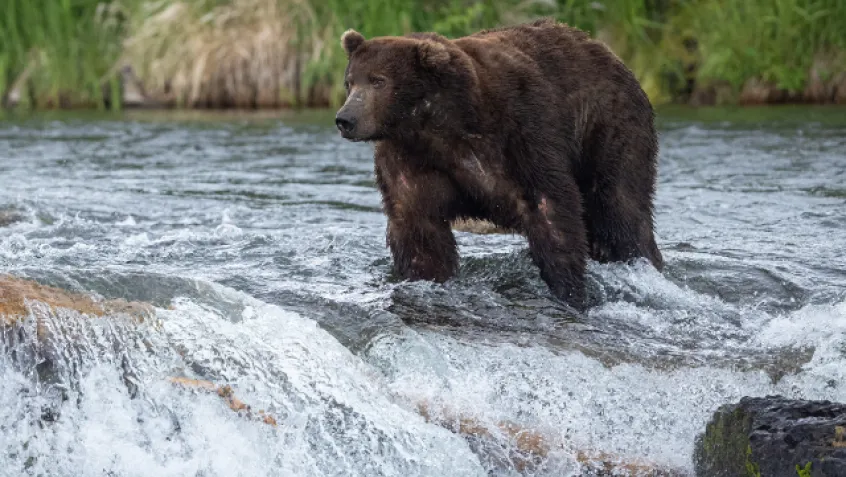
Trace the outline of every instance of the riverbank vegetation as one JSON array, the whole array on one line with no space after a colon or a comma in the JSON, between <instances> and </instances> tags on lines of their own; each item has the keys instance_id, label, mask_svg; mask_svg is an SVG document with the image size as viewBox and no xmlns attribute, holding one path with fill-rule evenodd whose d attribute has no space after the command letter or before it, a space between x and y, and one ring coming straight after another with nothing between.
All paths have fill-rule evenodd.
<instances>
[{"instance_id":1,"label":"riverbank vegetation","mask_svg":"<svg viewBox=\"0 0 846 477\"><path fill-rule=\"evenodd\" d=\"M550 16L588 31L605 42L633 69L655 103L732 104L791 102L846 103L846 2L835 0L257 0L0 0L0 90L5 105L36 108L83 107L120 108L124 99L134 104L167 106L263 108L335 105L342 96L340 76L346 63L337 38L347 28L354 27L368 36L435 30L452 38L485 28Z\"/></svg>"}]
</instances>

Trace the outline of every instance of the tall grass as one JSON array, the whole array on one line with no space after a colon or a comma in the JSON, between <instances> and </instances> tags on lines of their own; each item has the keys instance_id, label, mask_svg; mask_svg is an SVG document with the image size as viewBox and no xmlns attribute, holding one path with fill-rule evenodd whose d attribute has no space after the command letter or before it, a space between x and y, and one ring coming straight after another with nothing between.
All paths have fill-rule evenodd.
<instances>
[{"instance_id":1,"label":"tall grass","mask_svg":"<svg viewBox=\"0 0 846 477\"><path fill-rule=\"evenodd\" d=\"M367 37L390 35L400 35L416 31L435 31L449 37L455 37L500 24L506 13L517 5L517 0L376 0L366 1L326 0L317 4L316 13L325 27L322 33L326 42L304 71L304 81L308 84L330 84L327 96L332 105L339 103L343 92L342 82L337 79L345 67L346 57L339 45L340 34L348 28L354 28Z\"/></svg>"},{"instance_id":2,"label":"tall grass","mask_svg":"<svg viewBox=\"0 0 846 477\"><path fill-rule=\"evenodd\" d=\"M276 107L301 104L314 105L335 105L342 97L342 83L338 78L347 62L338 39L346 28L356 28L367 36L396 35L423 30L436 31L455 36L497 24L501 17L502 7L511 3L503 0L203 0L171 0L145 3L134 11L131 32L124 44L125 53L121 61L134 65L151 95L157 99L186 106Z\"/></svg>"},{"instance_id":3,"label":"tall grass","mask_svg":"<svg viewBox=\"0 0 846 477\"><path fill-rule=\"evenodd\" d=\"M745 2L723 0L711 2L701 1L689 6L684 14L690 16L699 42L702 61L698 74L701 80L724 80L739 88L748 78L758 78L787 90L803 90L808 76L808 72L816 55L825 54L830 50L846 50L846 3L842 0L758 0Z\"/></svg>"},{"instance_id":4,"label":"tall grass","mask_svg":"<svg viewBox=\"0 0 846 477\"><path fill-rule=\"evenodd\" d=\"M725 81L738 91L749 79L758 79L785 90L800 92L805 86L812 63L821 56L826 60L824 66L831 71L846 71L842 56L836 53L846 50L846 1L840 0L607 0L598 2L585 0L557 0L555 14L562 20L603 37L633 69L653 99L666 100L674 98L690 79L700 84Z\"/></svg>"},{"instance_id":5,"label":"tall grass","mask_svg":"<svg viewBox=\"0 0 846 477\"><path fill-rule=\"evenodd\" d=\"M311 3L305 0L183 0L146 2L134 11L131 31L124 43L122 62L133 66L143 81L149 95L162 102L191 107L274 107L295 105L301 98L301 68L322 47L320 26Z\"/></svg>"},{"instance_id":6,"label":"tall grass","mask_svg":"<svg viewBox=\"0 0 846 477\"><path fill-rule=\"evenodd\" d=\"M94 0L2 0L0 6L0 93L6 91L26 70L32 73L22 85L22 100L38 107L104 104L103 81L120 51L120 39L125 13L117 3Z\"/></svg>"},{"instance_id":7,"label":"tall grass","mask_svg":"<svg viewBox=\"0 0 846 477\"><path fill-rule=\"evenodd\" d=\"M368 37L432 30L454 38L477 30L547 15L588 31L605 42L632 68L655 103L684 99L693 84L725 83L738 90L752 78L782 89L802 92L811 71L825 79L841 73L846 97L846 5L845 0L0 0L0 93L6 92L25 70L33 73L25 83L27 96L36 107L104 104L103 86L114 85L117 70L130 64L142 80L148 94L161 102L189 107L268 107L336 104L342 96L340 76L346 62L338 37L346 28L355 28Z\"/></svg>"},{"instance_id":8,"label":"tall grass","mask_svg":"<svg viewBox=\"0 0 846 477\"><path fill-rule=\"evenodd\" d=\"M606 0L601 2L581 0L557 0L555 14L560 20L589 32L609 45L635 73L647 93L653 101L661 102L671 100L667 90L672 89L668 75L675 78L683 75L684 52L683 43L677 35L671 34L671 23L675 21L679 2L671 0Z\"/></svg>"}]
</instances>

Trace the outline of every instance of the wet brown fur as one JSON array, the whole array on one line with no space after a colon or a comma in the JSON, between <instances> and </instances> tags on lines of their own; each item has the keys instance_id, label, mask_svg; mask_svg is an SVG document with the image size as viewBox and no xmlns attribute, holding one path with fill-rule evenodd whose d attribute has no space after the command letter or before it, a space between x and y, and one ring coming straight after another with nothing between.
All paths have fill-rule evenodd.
<instances>
[{"instance_id":1,"label":"wet brown fur","mask_svg":"<svg viewBox=\"0 0 846 477\"><path fill-rule=\"evenodd\" d=\"M527 237L532 257L553 294L580 309L585 303L584 279L587 256L600 262L625 261L644 256L659 270L663 261L653 236L653 200L656 178L657 138L653 123L653 108L633 74L607 47L580 31L548 19L533 23L484 31L452 41L431 32L366 40L352 30L342 40L350 60L345 75L350 96L338 115L357 119L356 130L345 138L375 142L375 173L388 219L387 238L397 272L404 278L445 281L457 271L459 253L449 224L456 219L486 219L501 227L519 231Z\"/></svg>"}]
</instances>

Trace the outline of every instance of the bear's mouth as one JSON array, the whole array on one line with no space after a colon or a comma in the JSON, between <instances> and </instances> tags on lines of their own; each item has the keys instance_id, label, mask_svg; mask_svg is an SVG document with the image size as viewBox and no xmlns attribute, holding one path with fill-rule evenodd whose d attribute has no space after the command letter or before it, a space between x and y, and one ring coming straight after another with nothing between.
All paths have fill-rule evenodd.
<instances>
[{"instance_id":1,"label":"bear's mouth","mask_svg":"<svg viewBox=\"0 0 846 477\"><path fill-rule=\"evenodd\" d=\"M353 134L343 131L339 131L339 134L342 138L347 140L351 142L362 142L364 139Z\"/></svg>"},{"instance_id":2,"label":"bear's mouth","mask_svg":"<svg viewBox=\"0 0 846 477\"><path fill-rule=\"evenodd\" d=\"M372 140L375 138L368 137L364 137L352 135L348 135L341 132L340 136L348 141L357 143L362 142L367 142Z\"/></svg>"}]
</instances>

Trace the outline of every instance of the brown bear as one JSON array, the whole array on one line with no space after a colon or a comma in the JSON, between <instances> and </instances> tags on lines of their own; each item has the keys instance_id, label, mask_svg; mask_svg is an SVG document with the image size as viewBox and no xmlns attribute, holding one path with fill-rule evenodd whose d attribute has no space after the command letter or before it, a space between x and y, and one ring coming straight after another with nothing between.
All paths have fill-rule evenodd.
<instances>
[{"instance_id":1,"label":"brown bear","mask_svg":"<svg viewBox=\"0 0 846 477\"><path fill-rule=\"evenodd\" d=\"M652 232L658 146L652 106L633 74L607 47L584 32L547 18L527 24L486 30L453 41L434 33L416 33L400 37L380 37L368 40L352 29L341 36L348 59L345 75L346 102L336 115L336 125L345 139L375 143L375 173L388 222L387 239L396 271L403 279L445 281L456 272L459 256L450 223L458 219L481 219L524 235L541 276L555 296L581 310L586 306L585 273L587 256L599 262L626 261L644 256L659 270L663 262Z\"/></svg>"}]
</instances>

